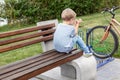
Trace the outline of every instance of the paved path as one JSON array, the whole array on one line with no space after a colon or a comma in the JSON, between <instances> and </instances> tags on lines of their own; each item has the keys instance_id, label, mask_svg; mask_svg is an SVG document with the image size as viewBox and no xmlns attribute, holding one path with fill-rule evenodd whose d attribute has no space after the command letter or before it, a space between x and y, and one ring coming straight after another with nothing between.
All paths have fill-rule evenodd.
<instances>
[{"instance_id":1,"label":"paved path","mask_svg":"<svg viewBox=\"0 0 120 80\"><path fill-rule=\"evenodd\" d=\"M99 68L97 72L97 80L120 80L120 59L116 59L114 60L111 62L110 62L107 64Z\"/></svg>"}]
</instances>

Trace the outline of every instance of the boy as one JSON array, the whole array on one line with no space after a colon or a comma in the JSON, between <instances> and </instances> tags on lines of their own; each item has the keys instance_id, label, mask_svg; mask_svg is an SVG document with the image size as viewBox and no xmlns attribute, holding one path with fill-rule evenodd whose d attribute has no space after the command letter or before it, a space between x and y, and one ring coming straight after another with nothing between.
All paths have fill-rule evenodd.
<instances>
[{"instance_id":1,"label":"boy","mask_svg":"<svg viewBox=\"0 0 120 80\"><path fill-rule=\"evenodd\" d=\"M92 52L91 54L88 48L83 41L80 36L77 35L78 31L79 25L82 21L80 18L80 20L76 20L76 14L72 9L68 8L64 10L63 11L61 15L61 17L63 21L63 23L58 24L58 26L54 34L53 42L54 46L55 49L59 52L64 52L69 53L73 48L75 43L76 44L80 47L78 48L81 48L84 52L84 56L88 57L92 55Z\"/></svg>"}]
</instances>

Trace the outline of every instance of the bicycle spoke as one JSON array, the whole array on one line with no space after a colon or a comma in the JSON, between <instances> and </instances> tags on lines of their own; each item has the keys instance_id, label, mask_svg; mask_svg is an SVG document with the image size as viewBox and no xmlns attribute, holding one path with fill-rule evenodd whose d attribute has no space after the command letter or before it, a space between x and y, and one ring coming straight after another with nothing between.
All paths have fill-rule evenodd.
<instances>
[{"instance_id":1,"label":"bicycle spoke","mask_svg":"<svg viewBox=\"0 0 120 80\"><path fill-rule=\"evenodd\" d=\"M95 51L95 55L99 57L103 57L102 58L107 56L107 57L111 55L112 55L116 48L116 44L117 42L118 44L118 40L116 43L115 39L117 37L113 37L116 36L113 32L112 33L110 29L110 32L106 39L101 42L100 41L104 34L105 28L106 27L101 26L103 27L99 26L94 28L90 31L89 30L87 41L89 42L87 42L89 47L90 46L91 46L93 51L94 53Z\"/></svg>"}]
</instances>

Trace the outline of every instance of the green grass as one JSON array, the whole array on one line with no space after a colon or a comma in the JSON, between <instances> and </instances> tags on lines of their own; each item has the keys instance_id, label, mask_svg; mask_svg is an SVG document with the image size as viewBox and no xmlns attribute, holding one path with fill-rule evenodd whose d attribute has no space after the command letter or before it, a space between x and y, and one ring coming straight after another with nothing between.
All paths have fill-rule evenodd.
<instances>
[{"instance_id":1,"label":"green grass","mask_svg":"<svg viewBox=\"0 0 120 80\"><path fill-rule=\"evenodd\" d=\"M0 54L0 66L6 65L6 64L14 62L19 60L24 59L28 57L36 55L41 53L42 51L42 47L41 49L40 43L36 44L35 44L31 46L26 47L19 49L18 49L11 51ZM84 39L85 41L86 31L88 28L91 28L98 25L107 25L108 23L104 17L101 13L97 13L95 14L87 15L78 17L78 18L82 18L83 20L83 22L81 24L80 31L81 29L84 33ZM21 27L20 25L18 26L8 26L0 27L0 32L2 32L14 30L30 26L33 26L37 24L32 24L34 25L25 25ZM114 56L120 58L120 45L119 48L117 52L116 52ZM120 14L119 14L115 17L117 17L118 21L120 21Z\"/></svg>"},{"instance_id":2,"label":"green grass","mask_svg":"<svg viewBox=\"0 0 120 80\"><path fill-rule=\"evenodd\" d=\"M40 44L40 43L36 44L33 44L35 45L25 47L23 48L10 51L2 53L1 55L0 53L0 66L5 65L9 63L14 62L19 60L24 59L28 57L36 55L41 53L42 52L42 48Z\"/></svg>"}]
</instances>

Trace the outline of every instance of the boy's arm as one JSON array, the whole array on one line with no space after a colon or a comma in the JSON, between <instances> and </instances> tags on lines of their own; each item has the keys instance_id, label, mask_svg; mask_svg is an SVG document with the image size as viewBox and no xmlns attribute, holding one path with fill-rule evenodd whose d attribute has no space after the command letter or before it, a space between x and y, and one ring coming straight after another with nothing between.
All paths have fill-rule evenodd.
<instances>
[{"instance_id":1,"label":"boy's arm","mask_svg":"<svg viewBox=\"0 0 120 80\"><path fill-rule=\"evenodd\" d=\"M75 33L78 34L78 32L79 26L82 21L82 19L78 19L80 20L76 20L75 25Z\"/></svg>"}]
</instances>

